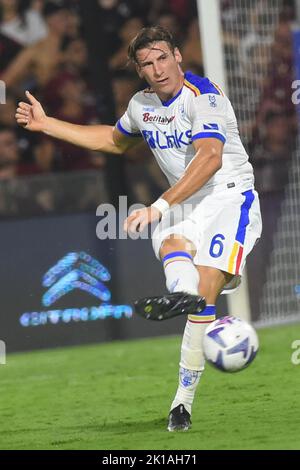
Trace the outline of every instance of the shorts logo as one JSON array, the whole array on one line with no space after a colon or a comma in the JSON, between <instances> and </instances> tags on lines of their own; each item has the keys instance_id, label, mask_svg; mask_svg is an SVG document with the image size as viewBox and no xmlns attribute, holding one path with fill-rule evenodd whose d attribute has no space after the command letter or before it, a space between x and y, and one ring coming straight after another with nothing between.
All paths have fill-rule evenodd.
<instances>
[{"instance_id":1,"label":"shorts logo","mask_svg":"<svg viewBox=\"0 0 300 470\"><path fill-rule=\"evenodd\" d=\"M50 306L57 300L65 295L75 289L79 289L87 292L103 301L109 301L111 297L111 293L105 285L100 281L109 281L111 277L107 269L100 263L89 255L84 252L78 253L69 253L61 259L51 268L47 271L43 277L43 287L50 287L43 296L42 302L44 306Z\"/></svg>"}]
</instances>

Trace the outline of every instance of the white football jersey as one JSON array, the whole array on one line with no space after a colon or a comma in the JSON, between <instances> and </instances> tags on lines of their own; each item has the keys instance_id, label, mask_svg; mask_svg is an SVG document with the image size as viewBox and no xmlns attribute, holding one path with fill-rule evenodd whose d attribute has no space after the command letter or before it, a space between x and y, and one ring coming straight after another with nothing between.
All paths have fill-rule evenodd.
<instances>
[{"instance_id":1,"label":"white football jersey","mask_svg":"<svg viewBox=\"0 0 300 470\"><path fill-rule=\"evenodd\" d=\"M206 78L202 78L189 72L185 74L184 85L177 95L168 101L164 102L149 88L135 94L130 101L126 112L119 120L116 125L121 132L128 136L142 136L152 151L161 169L168 179L171 186L175 184L184 173L186 168L195 155L193 140L205 138L215 138L221 140L224 144L222 166L200 190L212 190L221 184L238 184L250 189L254 183L253 169L248 160L248 156L240 139L235 113L229 100L218 86Z\"/></svg>"}]
</instances>

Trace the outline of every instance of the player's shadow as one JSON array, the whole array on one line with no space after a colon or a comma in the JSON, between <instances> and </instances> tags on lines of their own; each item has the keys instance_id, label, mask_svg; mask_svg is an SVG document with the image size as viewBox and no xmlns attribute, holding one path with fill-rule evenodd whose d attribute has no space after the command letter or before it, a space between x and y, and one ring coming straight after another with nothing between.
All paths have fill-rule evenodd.
<instances>
[{"instance_id":1,"label":"player's shadow","mask_svg":"<svg viewBox=\"0 0 300 470\"><path fill-rule=\"evenodd\" d=\"M107 420L98 423L70 426L60 426L60 429L77 431L84 428L85 432L88 431L102 433L100 432L119 434L128 434L131 429L133 433L142 432L166 430L167 422L166 418L161 418L148 421L116 421L112 423ZM37 428L26 428L15 430L10 430L0 431L0 433L11 434L20 434L30 432L49 432L49 427L44 426ZM72 440L60 441L55 441L55 445L76 441L76 439L70 439Z\"/></svg>"},{"instance_id":2,"label":"player's shadow","mask_svg":"<svg viewBox=\"0 0 300 470\"><path fill-rule=\"evenodd\" d=\"M158 431L165 430L167 425L167 418L161 418L148 421L119 421L111 422L105 420L101 423L97 424L85 424L84 426L85 430L90 430L96 432L111 432L115 434L127 434L131 430L135 433L139 432ZM68 428L70 429L72 427L65 427L65 429Z\"/></svg>"}]
</instances>

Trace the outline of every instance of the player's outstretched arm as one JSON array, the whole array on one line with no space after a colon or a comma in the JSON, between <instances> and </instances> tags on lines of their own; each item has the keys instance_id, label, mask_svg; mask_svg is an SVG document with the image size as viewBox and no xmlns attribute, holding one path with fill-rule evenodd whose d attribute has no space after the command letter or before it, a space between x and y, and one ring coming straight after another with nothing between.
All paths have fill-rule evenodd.
<instances>
[{"instance_id":1,"label":"player's outstretched arm","mask_svg":"<svg viewBox=\"0 0 300 470\"><path fill-rule=\"evenodd\" d=\"M15 117L16 117L17 123L30 131L38 132L42 132L55 138L60 139L78 146L93 150L119 154L123 153L132 146L137 144L139 139L129 139L124 136L112 126L106 125L78 125L59 120L52 117L47 116L40 102L28 91L26 91L26 96L29 102L19 102Z\"/></svg>"}]
</instances>

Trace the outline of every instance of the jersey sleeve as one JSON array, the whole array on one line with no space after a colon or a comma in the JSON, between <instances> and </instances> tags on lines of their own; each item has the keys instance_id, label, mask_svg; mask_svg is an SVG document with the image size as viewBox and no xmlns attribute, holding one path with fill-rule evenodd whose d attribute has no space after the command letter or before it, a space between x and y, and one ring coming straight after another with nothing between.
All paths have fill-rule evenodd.
<instances>
[{"instance_id":1,"label":"jersey sleeve","mask_svg":"<svg viewBox=\"0 0 300 470\"><path fill-rule=\"evenodd\" d=\"M226 123L227 101L225 96L213 94L205 94L194 98L190 104L190 117L192 125L192 141L203 138L215 138L221 140L225 145L226 139Z\"/></svg>"},{"instance_id":2,"label":"jersey sleeve","mask_svg":"<svg viewBox=\"0 0 300 470\"><path fill-rule=\"evenodd\" d=\"M125 135L129 137L140 137L141 135L133 116L134 116L134 103L132 98L129 103L128 107L126 111L121 118L117 121L116 126L119 131Z\"/></svg>"}]
</instances>

